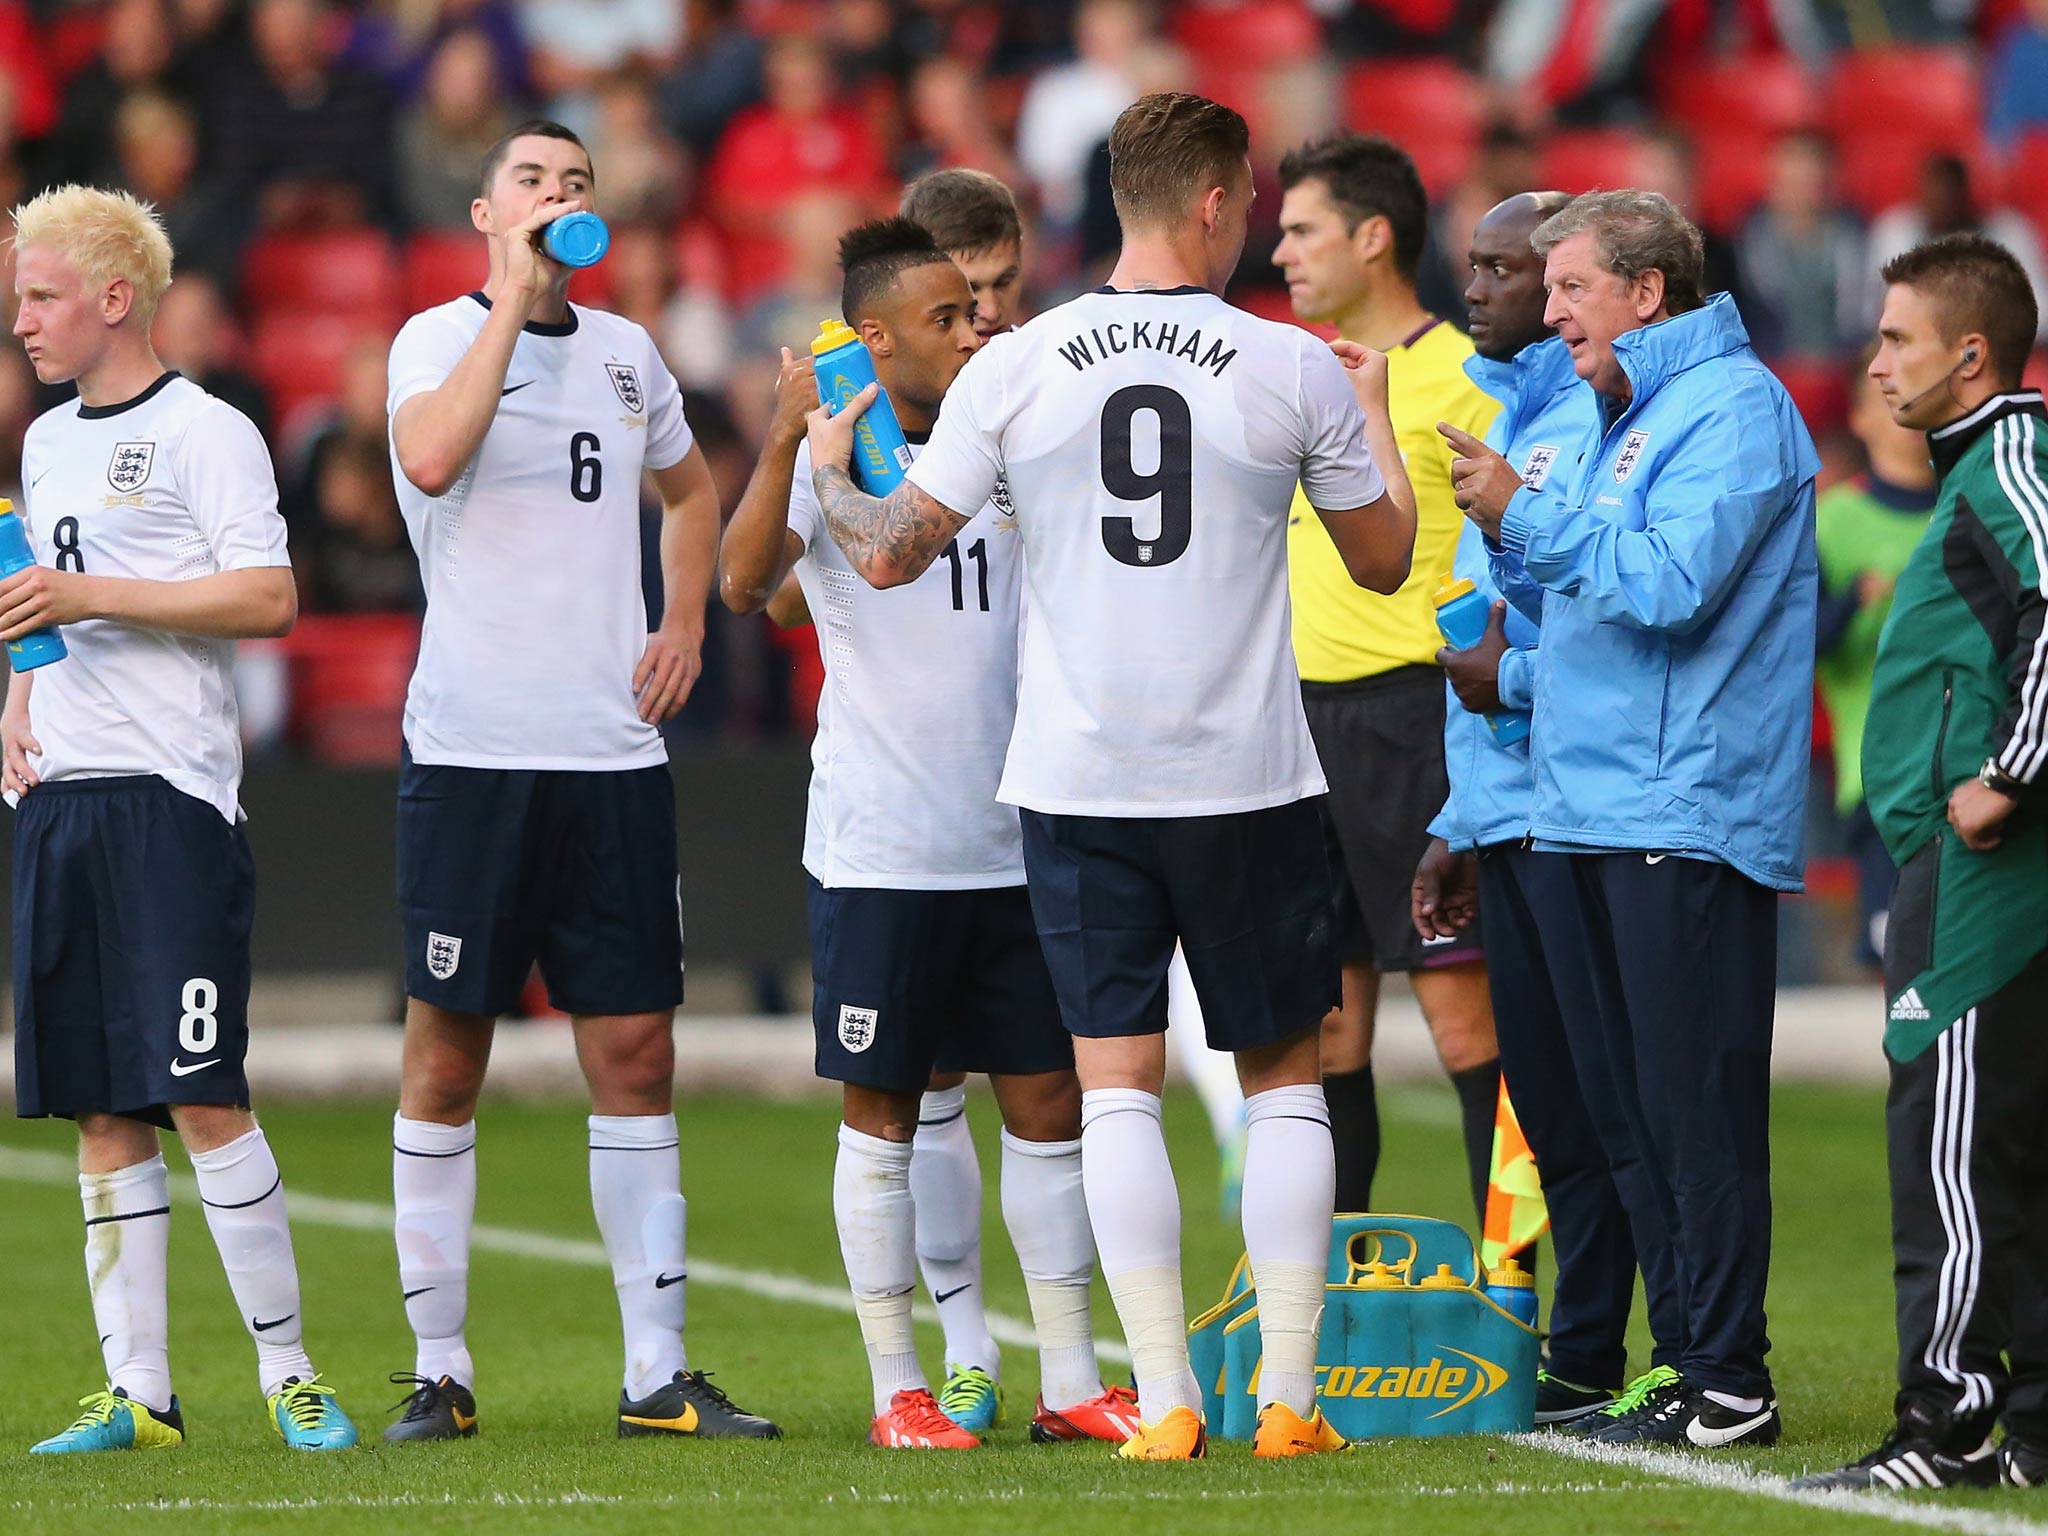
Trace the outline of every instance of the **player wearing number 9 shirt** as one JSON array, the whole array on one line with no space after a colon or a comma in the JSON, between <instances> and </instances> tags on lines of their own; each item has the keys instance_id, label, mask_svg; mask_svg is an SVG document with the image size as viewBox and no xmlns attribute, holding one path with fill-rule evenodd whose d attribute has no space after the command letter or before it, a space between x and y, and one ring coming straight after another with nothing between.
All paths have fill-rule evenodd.
<instances>
[{"instance_id":1,"label":"player wearing number 9 shirt","mask_svg":"<svg viewBox=\"0 0 2048 1536\"><path fill-rule=\"evenodd\" d=\"M256 1356L273 1429L293 1448L327 1451L354 1445L357 1433L307 1359L299 1282L277 1161L250 1111L245 1071L254 873L238 800L242 764L232 669L237 638L284 635L296 621L296 595L268 452L250 420L160 364L149 342L150 319L171 277L172 249L154 212L126 194L65 185L15 210L16 331L41 382L75 382L79 397L39 416L22 446L35 565L0 582L0 637L10 642L45 624L62 627L68 655L11 681L0 726L7 797L18 806L13 846L13 969L16 1009L17 1113L77 1121L89 1288L108 1381L69 1428L33 1447L43 1454L178 1447L185 1433L168 1355L168 1178L158 1128L175 1128L190 1155L202 1204Z\"/></svg>"},{"instance_id":2,"label":"player wearing number 9 shirt","mask_svg":"<svg viewBox=\"0 0 2048 1536\"><path fill-rule=\"evenodd\" d=\"M1299 480L1360 584L1391 592L1408 573L1414 507L1385 416L1383 357L1346 345L1344 365L1308 333L1247 316L1217 298L1241 254L1252 191L1244 119L1203 97L1161 93L1127 108L1111 136L1112 183L1125 245L1109 284L988 343L963 369L906 486L882 501L859 494L846 475L850 413L810 418L814 481L827 526L855 569L877 587L913 581L1004 479L1024 545L1027 588L1018 712L998 798L1020 807L1030 901L1083 1082L1083 1180L1102 1265L1133 1351L1143 1425L1121 1454L1175 1460L1204 1454L1201 1388L1189 1370L1179 1258L1179 1212L1160 1122L1168 962L1181 941L1214 1045L1235 1051L1249 1099L1243 1209L1263 1335L1258 1453L1282 1456L1343 1446L1314 1407L1315 1367L1335 1175L1318 1065L1317 1026L1338 992L1326 856L1314 797L1326 791L1295 687L1286 584L1285 521Z\"/></svg>"},{"instance_id":3,"label":"player wearing number 9 shirt","mask_svg":"<svg viewBox=\"0 0 2048 1536\"><path fill-rule=\"evenodd\" d=\"M566 302L569 270L540 249L547 223L594 201L595 175L582 143L558 123L520 124L486 154L471 218L489 246L486 288L411 318L393 344L389 365L393 474L428 600L419 660L408 695L398 821L398 876L408 996L404 1072L393 1137L399 1279L417 1344L411 1396L386 1439L434 1441L476 1432L475 1374L464 1334L476 1171L474 1116L496 1016L512 1008L536 960L555 1005L570 1013L593 1104L589 1143L594 1207L616 1281L626 1360L616 1422L620 1435L776 1436L772 1422L740 1411L684 1359L685 1219L673 1098L672 1020L683 986L674 800L659 724L679 710L696 678L720 520L717 495L673 381L645 330L621 317ZM650 474L662 502L663 619L650 636L641 591L640 493Z\"/></svg>"}]
</instances>

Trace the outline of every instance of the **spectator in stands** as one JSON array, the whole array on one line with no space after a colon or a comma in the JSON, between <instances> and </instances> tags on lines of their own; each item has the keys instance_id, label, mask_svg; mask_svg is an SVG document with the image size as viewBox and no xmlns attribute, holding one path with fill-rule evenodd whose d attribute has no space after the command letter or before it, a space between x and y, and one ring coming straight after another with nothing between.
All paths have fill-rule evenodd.
<instances>
[{"instance_id":1,"label":"spectator in stands","mask_svg":"<svg viewBox=\"0 0 2048 1536\"><path fill-rule=\"evenodd\" d=\"M1863 235L1855 219L1831 199L1832 151L1826 137L1809 131L1785 135L1773 148L1766 201L1747 221L1737 246L1744 285L1744 317L1757 348L1764 356L1838 356L1869 330L1862 308L1866 293Z\"/></svg>"},{"instance_id":2,"label":"spectator in stands","mask_svg":"<svg viewBox=\"0 0 2048 1536\"><path fill-rule=\"evenodd\" d=\"M269 441L273 425L267 398L259 382L234 365L240 341L217 282L202 272L181 270L159 304L152 327L152 343L160 361L248 416Z\"/></svg>"},{"instance_id":3,"label":"spectator in stands","mask_svg":"<svg viewBox=\"0 0 2048 1536\"><path fill-rule=\"evenodd\" d=\"M32 7L21 0L0 0L0 102L4 102L8 137L33 141L48 135L58 119L59 105L56 76L44 54Z\"/></svg>"},{"instance_id":4,"label":"spectator in stands","mask_svg":"<svg viewBox=\"0 0 2048 1536\"><path fill-rule=\"evenodd\" d=\"M1485 125L1466 176L1437 205L1431 223L1431 235L1417 278L1418 297L1427 310L1463 327L1467 311L1463 292L1469 280L1466 257L1479 218L1503 201L1541 183L1537 141L1527 130L1505 118L1496 118Z\"/></svg>"},{"instance_id":5,"label":"spectator in stands","mask_svg":"<svg viewBox=\"0 0 2048 1536\"><path fill-rule=\"evenodd\" d=\"M650 224L616 225L606 263L611 292L609 308L649 330L687 397L693 423L700 393L723 391L733 365L732 327L720 295L699 282L683 282L676 243L665 229Z\"/></svg>"},{"instance_id":6,"label":"spectator in stands","mask_svg":"<svg viewBox=\"0 0 2048 1536\"><path fill-rule=\"evenodd\" d=\"M664 117L685 146L702 161L710 156L732 117L761 98L764 50L761 37L740 19L738 0L688 0L685 9L685 46L678 64L663 80L660 93Z\"/></svg>"},{"instance_id":7,"label":"spectator in stands","mask_svg":"<svg viewBox=\"0 0 2048 1536\"><path fill-rule=\"evenodd\" d=\"M1956 154L1941 152L1930 155L1923 164L1916 201L1895 206L1878 217L1871 226L1866 265L1867 279L1860 310L1870 324L1882 308L1884 286L1878 271L1892 258L1931 239L1953 233L1979 233L2004 246L2019 261L2035 293L2048 292L2048 262L2044 262L2041 241L2025 216L2011 209L1984 209L1975 201L1969 165ZM2044 326L2040 338L2048 341L2048 326Z\"/></svg>"},{"instance_id":8,"label":"spectator in stands","mask_svg":"<svg viewBox=\"0 0 2048 1536\"><path fill-rule=\"evenodd\" d=\"M971 66L956 58L941 55L921 62L909 79L907 141L897 160L898 175L907 183L933 170L960 168L982 170L1013 186L1022 184L1023 175L989 115L985 83Z\"/></svg>"},{"instance_id":9,"label":"spectator in stands","mask_svg":"<svg viewBox=\"0 0 2048 1536\"><path fill-rule=\"evenodd\" d=\"M1669 126L1644 131L1634 142L1630 158L1630 185L1637 189L1661 193L1699 229L1704 248L1703 295L1726 291L1740 302L1745 295L1741 289L1737 253L1732 242L1699 224L1695 180L1695 152L1690 138L1684 131Z\"/></svg>"},{"instance_id":10,"label":"spectator in stands","mask_svg":"<svg viewBox=\"0 0 2048 1536\"><path fill-rule=\"evenodd\" d=\"M1822 588L1817 615L1817 683L1832 729L1836 812L1855 863L1864 925L1857 956L1874 965L1883 953L1885 927L1895 870L1864 800L1861 755L1879 635L1891 610L1895 582L1924 533L1936 499L1936 481L1924 433L1897 425L1878 387L1866 372L1875 346L1859 355L1851 381L1850 427L1868 456L1867 472L1818 496L1816 533Z\"/></svg>"},{"instance_id":11,"label":"spectator in stands","mask_svg":"<svg viewBox=\"0 0 2048 1536\"><path fill-rule=\"evenodd\" d=\"M390 100L379 83L364 72L331 61L328 0L256 0L249 14L249 38L255 68L234 70L223 84L218 139L224 179L236 196L255 201L260 224L273 228L321 227L389 218L395 205L391 190Z\"/></svg>"},{"instance_id":12,"label":"spectator in stands","mask_svg":"<svg viewBox=\"0 0 2048 1536\"><path fill-rule=\"evenodd\" d=\"M1083 0L1074 17L1075 59L1034 76L1021 105L1017 134L1017 156L1036 189L1051 233L1063 233L1080 219L1088 164L1098 145L1105 141L1120 112L1141 94L1134 73L1135 56L1155 28L1152 8L1139 0Z\"/></svg>"},{"instance_id":13,"label":"spectator in stands","mask_svg":"<svg viewBox=\"0 0 2048 1536\"><path fill-rule=\"evenodd\" d=\"M353 436L336 439L320 454L314 471L314 519L293 541L292 550L301 593L302 611L313 613L418 613L424 611L424 596L414 555L394 492L388 453L382 441L367 442Z\"/></svg>"},{"instance_id":14,"label":"spectator in stands","mask_svg":"<svg viewBox=\"0 0 2048 1536\"><path fill-rule=\"evenodd\" d=\"M788 258L776 287L758 297L739 322L739 360L728 397L736 419L749 442L758 442L767 424L779 347L800 351L817 333L819 319L841 313L842 277L836 257L839 235L861 219L862 205L839 193L820 191L805 194L789 204L783 218Z\"/></svg>"},{"instance_id":15,"label":"spectator in stands","mask_svg":"<svg viewBox=\"0 0 2048 1536\"><path fill-rule=\"evenodd\" d=\"M411 228L472 231L470 209L477 192L477 168L489 148L512 124L504 102L507 89L491 39L481 31L465 28L446 35L433 50L419 97L401 113L397 130L399 154L396 176L403 220Z\"/></svg>"},{"instance_id":16,"label":"spectator in stands","mask_svg":"<svg viewBox=\"0 0 2048 1536\"><path fill-rule=\"evenodd\" d=\"M100 182L112 181L155 205L177 252L179 272L199 272L223 284L233 280L239 251L249 231L246 208L222 196L219 185L202 180L200 133L197 115L184 101L155 89L142 89L120 100L112 118L114 174L97 177Z\"/></svg>"},{"instance_id":17,"label":"spectator in stands","mask_svg":"<svg viewBox=\"0 0 2048 1536\"><path fill-rule=\"evenodd\" d=\"M2024 133L2048 131L2048 0L2026 0L2023 9L2011 19L1994 46L1987 70L1986 131L1994 143L2005 149Z\"/></svg>"},{"instance_id":18,"label":"spectator in stands","mask_svg":"<svg viewBox=\"0 0 2048 1536\"><path fill-rule=\"evenodd\" d=\"M147 88L184 94L190 89L176 65L177 40L164 0L113 0L104 11L105 36L100 52L64 87L59 119L51 138L43 148L40 169L46 182L104 183L113 171L116 159L114 117L123 99ZM171 232L181 263L185 258L185 245Z\"/></svg>"},{"instance_id":19,"label":"spectator in stands","mask_svg":"<svg viewBox=\"0 0 2048 1536\"><path fill-rule=\"evenodd\" d=\"M597 130L598 88L619 71L634 70L661 73L674 63L682 42L680 7L672 0L518 0L518 13L529 48L535 86L546 104L545 115L587 136Z\"/></svg>"},{"instance_id":20,"label":"spectator in stands","mask_svg":"<svg viewBox=\"0 0 2048 1536\"><path fill-rule=\"evenodd\" d=\"M593 158L604 165L603 204L607 217L622 222L671 220L685 198L689 167L685 156L659 116L653 86L647 76L623 71L597 86L595 124L588 141Z\"/></svg>"},{"instance_id":21,"label":"spectator in stands","mask_svg":"<svg viewBox=\"0 0 2048 1536\"><path fill-rule=\"evenodd\" d=\"M510 96L524 103L531 94L525 41L521 33L517 8L510 0L400 0L392 6L365 6L351 13L348 40L338 57L377 75L396 99L410 102L426 87L434 59L444 41L459 32L478 33L490 45L497 78Z\"/></svg>"},{"instance_id":22,"label":"spectator in stands","mask_svg":"<svg viewBox=\"0 0 2048 1536\"><path fill-rule=\"evenodd\" d=\"M888 181L882 151L868 122L837 102L832 61L815 37L800 34L777 37L766 56L766 101L737 115L724 136L708 171L705 203L728 234L736 277L743 297L753 296L780 278L788 257L781 234L785 210L800 193L829 190L863 200L879 197Z\"/></svg>"}]
</instances>

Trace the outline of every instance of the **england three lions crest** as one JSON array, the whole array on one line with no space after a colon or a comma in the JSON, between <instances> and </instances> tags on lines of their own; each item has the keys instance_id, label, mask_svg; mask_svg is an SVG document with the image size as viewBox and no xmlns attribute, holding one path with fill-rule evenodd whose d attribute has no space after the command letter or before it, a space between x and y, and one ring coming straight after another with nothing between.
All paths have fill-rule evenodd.
<instances>
[{"instance_id":1,"label":"england three lions crest","mask_svg":"<svg viewBox=\"0 0 2048 1536\"><path fill-rule=\"evenodd\" d=\"M151 441L127 441L116 444L107 472L109 483L119 492L126 493L134 491L147 481L152 470L155 444Z\"/></svg>"},{"instance_id":2,"label":"england three lions crest","mask_svg":"<svg viewBox=\"0 0 2048 1536\"><path fill-rule=\"evenodd\" d=\"M463 940L459 937L450 936L437 932L430 932L427 937L426 962L429 974L437 980L448 980L457 971Z\"/></svg>"},{"instance_id":3,"label":"england three lions crest","mask_svg":"<svg viewBox=\"0 0 2048 1536\"><path fill-rule=\"evenodd\" d=\"M1613 477L1617 483L1625 481L1634 470L1650 437L1646 430L1636 429L1626 435L1613 466Z\"/></svg>"},{"instance_id":4,"label":"england three lions crest","mask_svg":"<svg viewBox=\"0 0 2048 1536\"><path fill-rule=\"evenodd\" d=\"M606 370L615 390L628 412L637 415L645 410L645 398L636 369L630 365L614 362L607 362Z\"/></svg>"}]
</instances>

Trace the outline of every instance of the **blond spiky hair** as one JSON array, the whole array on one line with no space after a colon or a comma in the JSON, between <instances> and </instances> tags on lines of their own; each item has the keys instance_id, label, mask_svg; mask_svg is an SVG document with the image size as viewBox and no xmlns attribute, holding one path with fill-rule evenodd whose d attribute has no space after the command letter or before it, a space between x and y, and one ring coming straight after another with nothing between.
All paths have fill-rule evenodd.
<instances>
[{"instance_id":1,"label":"blond spiky hair","mask_svg":"<svg viewBox=\"0 0 2048 1536\"><path fill-rule=\"evenodd\" d=\"M13 210L16 250L32 245L51 245L67 254L90 283L101 284L125 278L134 289L134 313L146 328L172 278L173 250L155 206L122 191L68 184L49 189Z\"/></svg>"}]
</instances>

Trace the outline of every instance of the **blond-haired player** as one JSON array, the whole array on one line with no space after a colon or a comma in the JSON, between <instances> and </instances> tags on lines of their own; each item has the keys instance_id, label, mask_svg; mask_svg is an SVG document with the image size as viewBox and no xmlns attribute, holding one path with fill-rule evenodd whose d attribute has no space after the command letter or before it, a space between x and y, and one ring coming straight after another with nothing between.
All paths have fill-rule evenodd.
<instances>
[{"instance_id":1,"label":"blond-haired player","mask_svg":"<svg viewBox=\"0 0 2048 1536\"><path fill-rule=\"evenodd\" d=\"M16 209L16 333L43 383L75 382L78 398L39 416L24 439L22 473L36 564L0 582L0 640L60 625L69 655L11 681L0 723L6 797L17 806L13 871L17 1113L77 1121L89 1284L108 1380L70 1428L32 1448L42 1454L178 1446L184 1435L167 1352L168 1179L158 1129L173 1128L184 1141L234 1298L254 1342L271 1422L288 1445L313 1451L350 1447L357 1433L303 1349L299 1285L278 1166L251 1112L244 1073L254 876L237 798L242 764L231 667L237 638L286 634L296 619L296 596L270 456L250 420L158 362L149 323L171 276L172 249L152 208L123 193L63 185Z\"/></svg>"}]
</instances>

